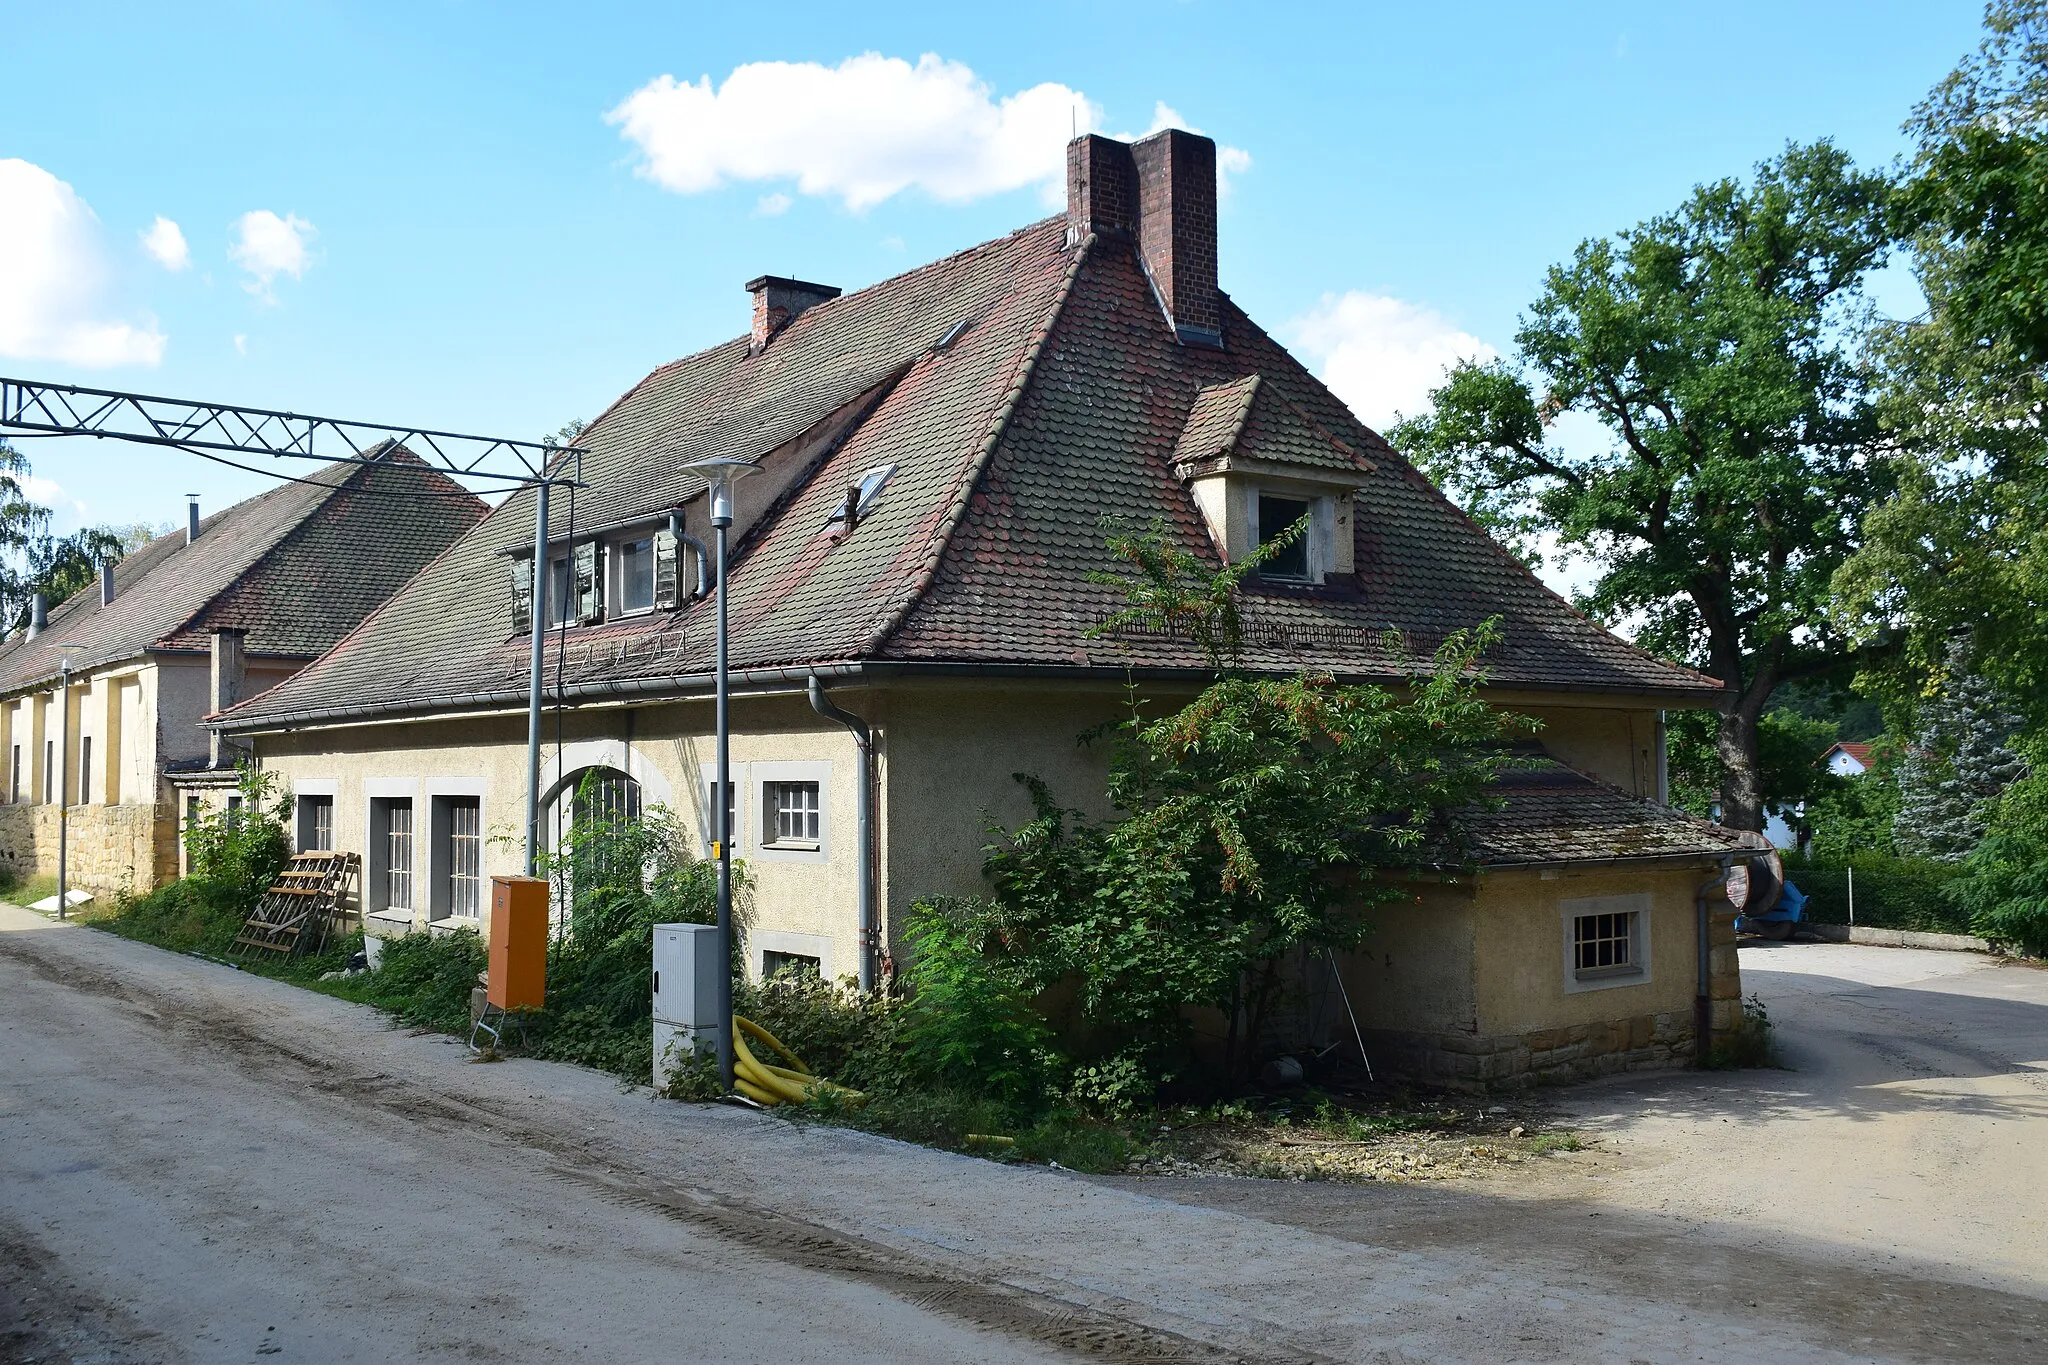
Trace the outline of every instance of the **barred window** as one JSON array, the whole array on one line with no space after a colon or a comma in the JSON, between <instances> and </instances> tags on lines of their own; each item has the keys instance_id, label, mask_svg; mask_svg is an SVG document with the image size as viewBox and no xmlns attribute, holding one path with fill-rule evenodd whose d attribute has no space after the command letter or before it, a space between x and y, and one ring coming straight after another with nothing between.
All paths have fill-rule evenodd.
<instances>
[{"instance_id":1,"label":"barred window","mask_svg":"<svg viewBox=\"0 0 2048 1365\"><path fill-rule=\"evenodd\" d=\"M1635 944L1637 911L1581 915L1574 918L1574 967L1579 974L1631 969L1636 966Z\"/></svg>"},{"instance_id":2,"label":"barred window","mask_svg":"<svg viewBox=\"0 0 2048 1365\"><path fill-rule=\"evenodd\" d=\"M411 800L394 799L384 802L385 865L387 877L385 907L394 910L409 910L413 908L413 811Z\"/></svg>"},{"instance_id":3,"label":"barred window","mask_svg":"<svg viewBox=\"0 0 2048 1365\"><path fill-rule=\"evenodd\" d=\"M482 843L479 799L474 797L448 797L449 913L473 919L479 915L482 898Z\"/></svg>"},{"instance_id":4,"label":"barred window","mask_svg":"<svg viewBox=\"0 0 2048 1365\"><path fill-rule=\"evenodd\" d=\"M300 852L328 852L333 850L333 827L334 797L330 795L306 795L298 797L298 846Z\"/></svg>"},{"instance_id":5,"label":"barred window","mask_svg":"<svg viewBox=\"0 0 2048 1365\"><path fill-rule=\"evenodd\" d=\"M763 785L764 845L816 845L820 839L820 790L817 782L768 782Z\"/></svg>"}]
</instances>

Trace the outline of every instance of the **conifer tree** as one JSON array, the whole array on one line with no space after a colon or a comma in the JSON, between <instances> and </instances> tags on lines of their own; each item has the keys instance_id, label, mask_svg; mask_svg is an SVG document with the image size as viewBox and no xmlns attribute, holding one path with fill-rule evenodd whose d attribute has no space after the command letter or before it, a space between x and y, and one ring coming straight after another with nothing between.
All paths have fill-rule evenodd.
<instances>
[{"instance_id":1,"label":"conifer tree","mask_svg":"<svg viewBox=\"0 0 2048 1365\"><path fill-rule=\"evenodd\" d=\"M1975 670L1968 642L1959 638L1949 645L1946 680L1941 695L1923 707L1922 724L1900 767L1901 804L1894 826L1894 840L1902 854L1958 863L1976 847L1987 827L1989 804L2026 773L2026 762L2009 744L2022 722L1993 683Z\"/></svg>"}]
</instances>

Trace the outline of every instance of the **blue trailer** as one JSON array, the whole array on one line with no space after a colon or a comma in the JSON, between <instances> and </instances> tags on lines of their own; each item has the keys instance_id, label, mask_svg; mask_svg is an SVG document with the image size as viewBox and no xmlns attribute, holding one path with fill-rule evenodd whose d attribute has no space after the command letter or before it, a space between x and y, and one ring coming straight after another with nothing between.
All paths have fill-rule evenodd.
<instances>
[{"instance_id":1,"label":"blue trailer","mask_svg":"<svg viewBox=\"0 0 2048 1365\"><path fill-rule=\"evenodd\" d=\"M1737 933L1754 933L1763 938L1782 941L1790 938L1802 916L1807 897L1789 880L1782 880L1780 890L1770 909L1754 915L1746 913L1737 916L1735 926Z\"/></svg>"}]
</instances>

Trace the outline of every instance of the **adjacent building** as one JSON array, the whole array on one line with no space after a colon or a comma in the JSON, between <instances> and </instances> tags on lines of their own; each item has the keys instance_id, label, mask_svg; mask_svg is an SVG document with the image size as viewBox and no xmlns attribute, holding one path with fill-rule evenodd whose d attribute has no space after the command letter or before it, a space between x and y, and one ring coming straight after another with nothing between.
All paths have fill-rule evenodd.
<instances>
[{"instance_id":1,"label":"adjacent building","mask_svg":"<svg viewBox=\"0 0 2048 1365\"><path fill-rule=\"evenodd\" d=\"M195 499L182 530L159 537L103 572L100 584L45 612L40 603L27 630L0 650L0 862L20 879L56 872L58 802L69 801L69 881L96 892L143 891L180 873L181 823L195 811L230 800L242 747L202 724L202 717L265 691L297 672L355 628L370 612L485 517L486 504L400 448L365 463L338 462L202 519ZM70 656L69 690L60 685L66 654Z\"/></svg>"},{"instance_id":2,"label":"adjacent building","mask_svg":"<svg viewBox=\"0 0 2048 1365\"><path fill-rule=\"evenodd\" d=\"M1065 804L1102 807L1103 754L1078 736L1121 712L1131 683L1158 704L1194 694L1207 677L1193 641L1146 631L1095 632L1123 602L1089 574L1114 568L1104 536L1157 523L1208 563L1240 556L1306 516L1310 533L1248 584L1244 641L1251 666L1389 681L1454 630L1500 616L1506 639L1486 660L1492 698L1542 720L1543 760L1504 785L1505 806L1479 822L1480 871L1382 914L1372 946L1342 968L1369 1045L1414 1071L1472 1083L1664 1063L1691 1055L1703 1014L1723 1028L1739 1008L1730 914L1695 893L1743 842L1664 806L1662 712L1717 704L1721 685L1610 635L1542 585L1337 399L1219 288L1214 144L1174 130L1132 144L1085 136L1069 146L1067 212L854 293L782 276L753 279L750 330L645 376L582 433L581 490L554 500L544 563L534 563L534 496L515 494L318 662L216 718L296 790L303 824L366 856L365 912L373 935L479 922L486 876L520 869L530 631L546 630L545 823L555 838L592 802L623 811L669 806L710 839L713 619L693 541L709 541L703 483L684 466L717 455L756 462L739 486L731 578L735 851L751 868L745 953L754 972L797 959L839 977L900 952L905 910L921 895L977 892L987 831L1029 818L1017 772L1039 775ZM1327 979L1306 1028L1338 1026ZM878 908L871 931L859 918L864 882ZM862 773L873 818L858 826Z\"/></svg>"}]
</instances>

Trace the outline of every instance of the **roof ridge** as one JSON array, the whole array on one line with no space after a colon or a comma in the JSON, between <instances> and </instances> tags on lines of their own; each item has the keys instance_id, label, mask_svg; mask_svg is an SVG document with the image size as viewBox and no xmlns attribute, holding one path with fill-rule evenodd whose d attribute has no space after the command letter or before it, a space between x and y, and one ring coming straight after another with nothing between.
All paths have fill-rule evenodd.
<instances>
[{"instance_id":1,"label":"roof ridge","mask_svg":"<svg viewBox=\"0 0 2048 1365\"><path fill-rule=\"evenodd\" d=\"M885 611L861 648L861 657L873 655L898 630L935 579L946 548L970 506L974 492L1009 426L1036 371L1037 363L1071 295L1083 265L1092 254L1098 238L1092 231L1075 246L1073 258L1044 317L1019 358L1013 379L981 445L962 478L958 489L933 528L922 563L916 569L909 585ZM1041 226L1046 220L1040 221L996 241L1004 241Z\"/></svg>"}]
</instances>

